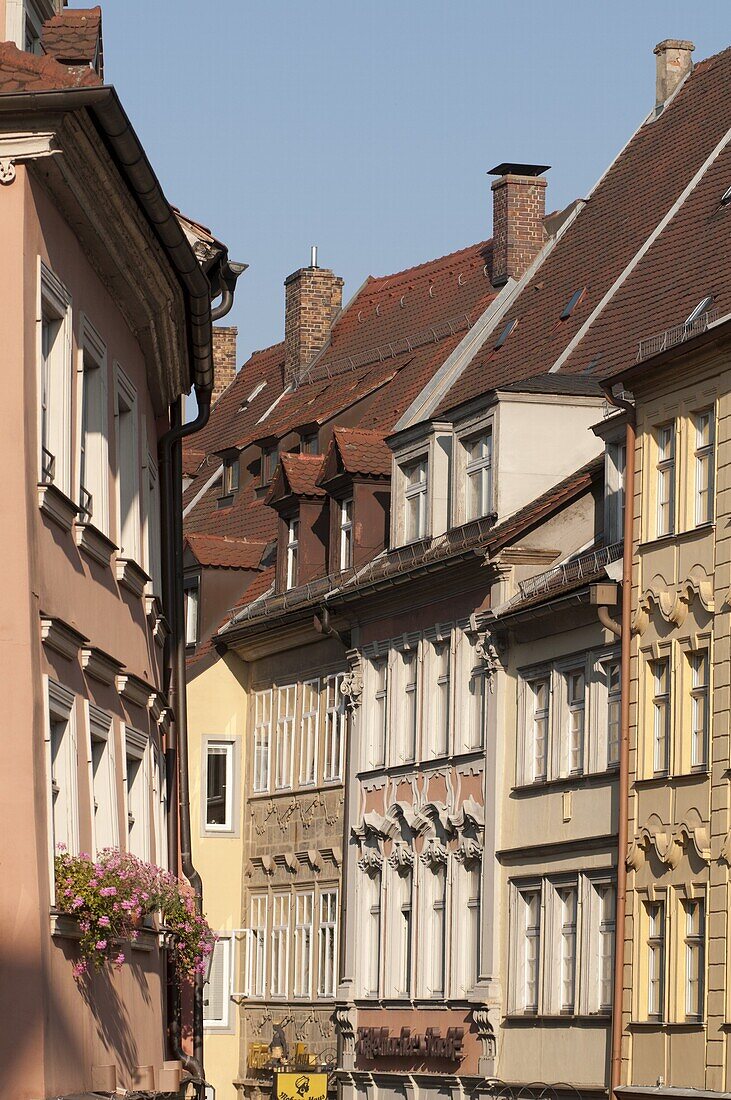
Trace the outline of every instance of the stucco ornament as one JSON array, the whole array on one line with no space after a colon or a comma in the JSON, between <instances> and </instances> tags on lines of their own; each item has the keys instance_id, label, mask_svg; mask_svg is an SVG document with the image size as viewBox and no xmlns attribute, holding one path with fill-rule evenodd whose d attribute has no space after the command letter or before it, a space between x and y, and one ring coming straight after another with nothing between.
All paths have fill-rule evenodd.
<instances>
[{"instance_id":1,"label":"stucco ornament","mask_svg":"<svg viewBox=\"0 0 731 1100\"><path fill-rule=\"evenodd\" d=\"M340 1004L335 1007L332 1015L332 1019L335 1030L342 1040L345 1054L350 1055L354 1054L355 1034L355 1025L351 1015L351 1006L346 1004Z\"/></svg>"},{"instance_id":2,"label":"stucco ornament","mask_svg":"<svg viewBox=\"0 0 731 1100\"><path fill-rule=\"evenodd\" d=\"M362 854L358 860L358 865L361 870L369 874L375 874L381 870L383 862L383 857L377 849L369 847L363 850Z\"/></svg>"},{"instance_id":3,"label":"stucco ornament","mask_svg":"<svg viewBox=\"0 0 731 1100\"><path fill-rule=\"evenodd\" d=\"M414 855L413 850L401 843L394 843L392 851L388 858L388 863L394 870L401 871L405 871L413 868L414 862Z\"/></svg>"},{"instance_id":4,"label":"stucco ornament","mask_svg":"<svg viewBox=\"0 0 731 1100\"><path fill-rule=\"evenodd\" d=\"M475 658L484 664L490 694L494 692L495 677L504 667L500 653L493 635L488 632L478 634L475 649Z\"/></svg>"},{"instance_id":5,"label":"stucco ornament","mask_svg":"<svg viewBox=\"0 0 731 1100\"><path fill-rule=\"evenodd\" d=\"M0 184L5 185L11 184L16 179L16 171L14 163L11 158L0 158Z\"/></svg>"},{"instance_id":6,"label":"stucco ornament","mask_svg":"<svg viewBox=\"0 0 731 1100\"><path fill-rule=\"evenodd\" d=\"M340 692L344 699L348 707L352 710L358 707L362 700L363 686L363 677L359 671L354 670L344 675L340 685Z\"/></svg>"},{"instance_id":7,"label":"stucco ornament","mask_svg":"<svg viewBox=\"0 0 731 1100\"><path fill-rule=\"evenodd\" d=\"M422 864L429 867L433 870L437 870L441 866L446 866L447 862L447 852L445 847L434 838L428 838L425 842L420 858Z\"/></svg>"},{"instance_id":8,"label":"stucco ornament","mask_svg":"<svg viewBox=\"0 0 731 1100\"><path fill-rule=\"evenodd\" d=\"M731 832L726 834L721 846L719 857L719 862L725 862L731 868Z\"/></svg>"},{"instance_id":9,"label":"stucco ornament","mask_svg":"<svg viewBox=\"0 0 731 1100\"><path fill-rule=\"evenodd\" d=\"M470 866L481 861L483 854L483 849L479 842L473 839L466 837L462 837L454 852L455 859L460 863L466 866Z\"/></svg>"},{"instance_id":10,"label":"stucco ornament","mask_svg":"<svg viewBox=\"0 0 731 1100\"><path fill-rule=\"evenodd\" d=\"M715 605L714 600L713 582L701 565L694 565L685 579L675 588L667 583L661 574L656 574L640 598L633 622L633 632L643 634L648 627L654 606L666 622L672 625L681 626L687 617L692 600L696 597L708 613L713 613Z\"/></svg>"},{"instance_id":11,"label":"stucco ornament","mask_svg":"<svg viewBox=\"0 0 731 1100\"><path fill-rule=\"evenodd\" d=\"M496 1055L496 1035L489 1017L489 1010L486 1005L472 1009L472 1017L477 1029L477 1035L482 1049L479 1061L479 1071L481 1075L489 1077L493 1075Z\"/></svg>"}]
</instances>

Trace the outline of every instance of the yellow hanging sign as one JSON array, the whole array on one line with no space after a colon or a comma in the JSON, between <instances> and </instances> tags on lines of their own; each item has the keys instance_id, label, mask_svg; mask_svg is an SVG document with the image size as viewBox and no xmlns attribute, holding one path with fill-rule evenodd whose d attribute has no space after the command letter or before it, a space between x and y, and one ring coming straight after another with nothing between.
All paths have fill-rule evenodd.
<instances>
[{"instance_id":1,"label":"yellow hanging sign","mask_svg":"<svg viewBox=\"0 0 731 1100\"><path fill-rule=\"evenodd\" d=\"M327 1073L293 1073L277 1072L274 1076L276 1084L276 1100L327 1100Z\"/></svg>"}]
</instances>

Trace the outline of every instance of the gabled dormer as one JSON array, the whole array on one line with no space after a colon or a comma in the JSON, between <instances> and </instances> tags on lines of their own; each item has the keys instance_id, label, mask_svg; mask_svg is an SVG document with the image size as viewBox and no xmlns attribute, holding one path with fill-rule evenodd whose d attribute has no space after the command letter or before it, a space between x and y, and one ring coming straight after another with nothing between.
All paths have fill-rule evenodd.
<instances>
[{"instance_id":1,"label":"gabled dormer","mask_svg":"<svg viewBox=\"0 0 731 1100\"><path fill-rule=\"evenodd\" d=\"M279 515L277 546L277 563L276 584L277 592L291 589L325 575L327 571L328 515L328 500L325 490L317 483L325 461L323 456L283 453L280 457L265 503L274 509Z\"/></svg>"},{"instance_id":2,"label":"gabled dormer","mask_svg":"<svg viewBox=\"0 0 731 1100\"><path fill-rule=\"evenodd\" d=\"M390 506L391 452L382 435L376 431L353 428L335 428L325 458L319 484L330 497L330 520L328 573L335 573L359 568L383 550L387 542Z\"/></svg>"}]
</instances>

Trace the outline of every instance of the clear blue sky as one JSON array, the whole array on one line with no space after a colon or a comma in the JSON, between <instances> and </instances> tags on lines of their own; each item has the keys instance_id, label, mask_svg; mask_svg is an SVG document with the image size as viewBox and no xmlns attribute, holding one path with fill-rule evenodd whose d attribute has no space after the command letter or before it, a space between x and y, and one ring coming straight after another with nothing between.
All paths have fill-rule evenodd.
<instances>
[{"instance_id":1,"label":"clear blue sky","mask_svg":"<svg viewBox=\"0 0 731 1100\"><path fill-rule=\"evenodd\" d=\"M344 276L346 301L368 274L387 274L490 236L491 214L488 169L504 160L550 164L548 208L557 208L586 193L654 103L654 45L664 37L689 38L696 43L695 61L731 45L731 4L724 0L316 0L102 0L106 77L116 88L171 201L227 242L232 257L251 264L241 280L231 321L239 326L239 361L283 336L283 278L309 261L310 244L318 244L320 263Z\"/></svg>"}]
</instances>

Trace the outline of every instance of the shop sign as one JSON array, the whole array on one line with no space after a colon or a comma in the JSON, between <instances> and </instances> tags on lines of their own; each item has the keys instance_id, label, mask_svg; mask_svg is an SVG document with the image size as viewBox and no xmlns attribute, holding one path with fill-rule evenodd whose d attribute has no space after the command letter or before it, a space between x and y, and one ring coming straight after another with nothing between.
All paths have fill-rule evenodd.
<instances>
[{"instance_id":1,"label":"shop sign","mask_svg":"<svg viewBox=\"0 0 731 1100\"><path fill-rule=\"evenodd\" d=\"M278 1072L274 1074L276 1100L327 1100L327 1073L294 1073Z\"/></svg>"},{"instance_id":2,"label":"shop sign","mask_svg":"<svg viewBox=\"0 0 731 1100\"><path fill-rule=\"evenodd\" d=\"M440 1028L432 1027L426 1029L424 1033L413 1032L411 1028L403 1027L398 1035L392 1034L388 1028L359 1027L357 1033L356 1054L368 1060L380 1058L423 1058L456 1061L463 1057L464 1027L449 1027L445 1036L441 1035Z\"/></svg>"}]
</instances>

